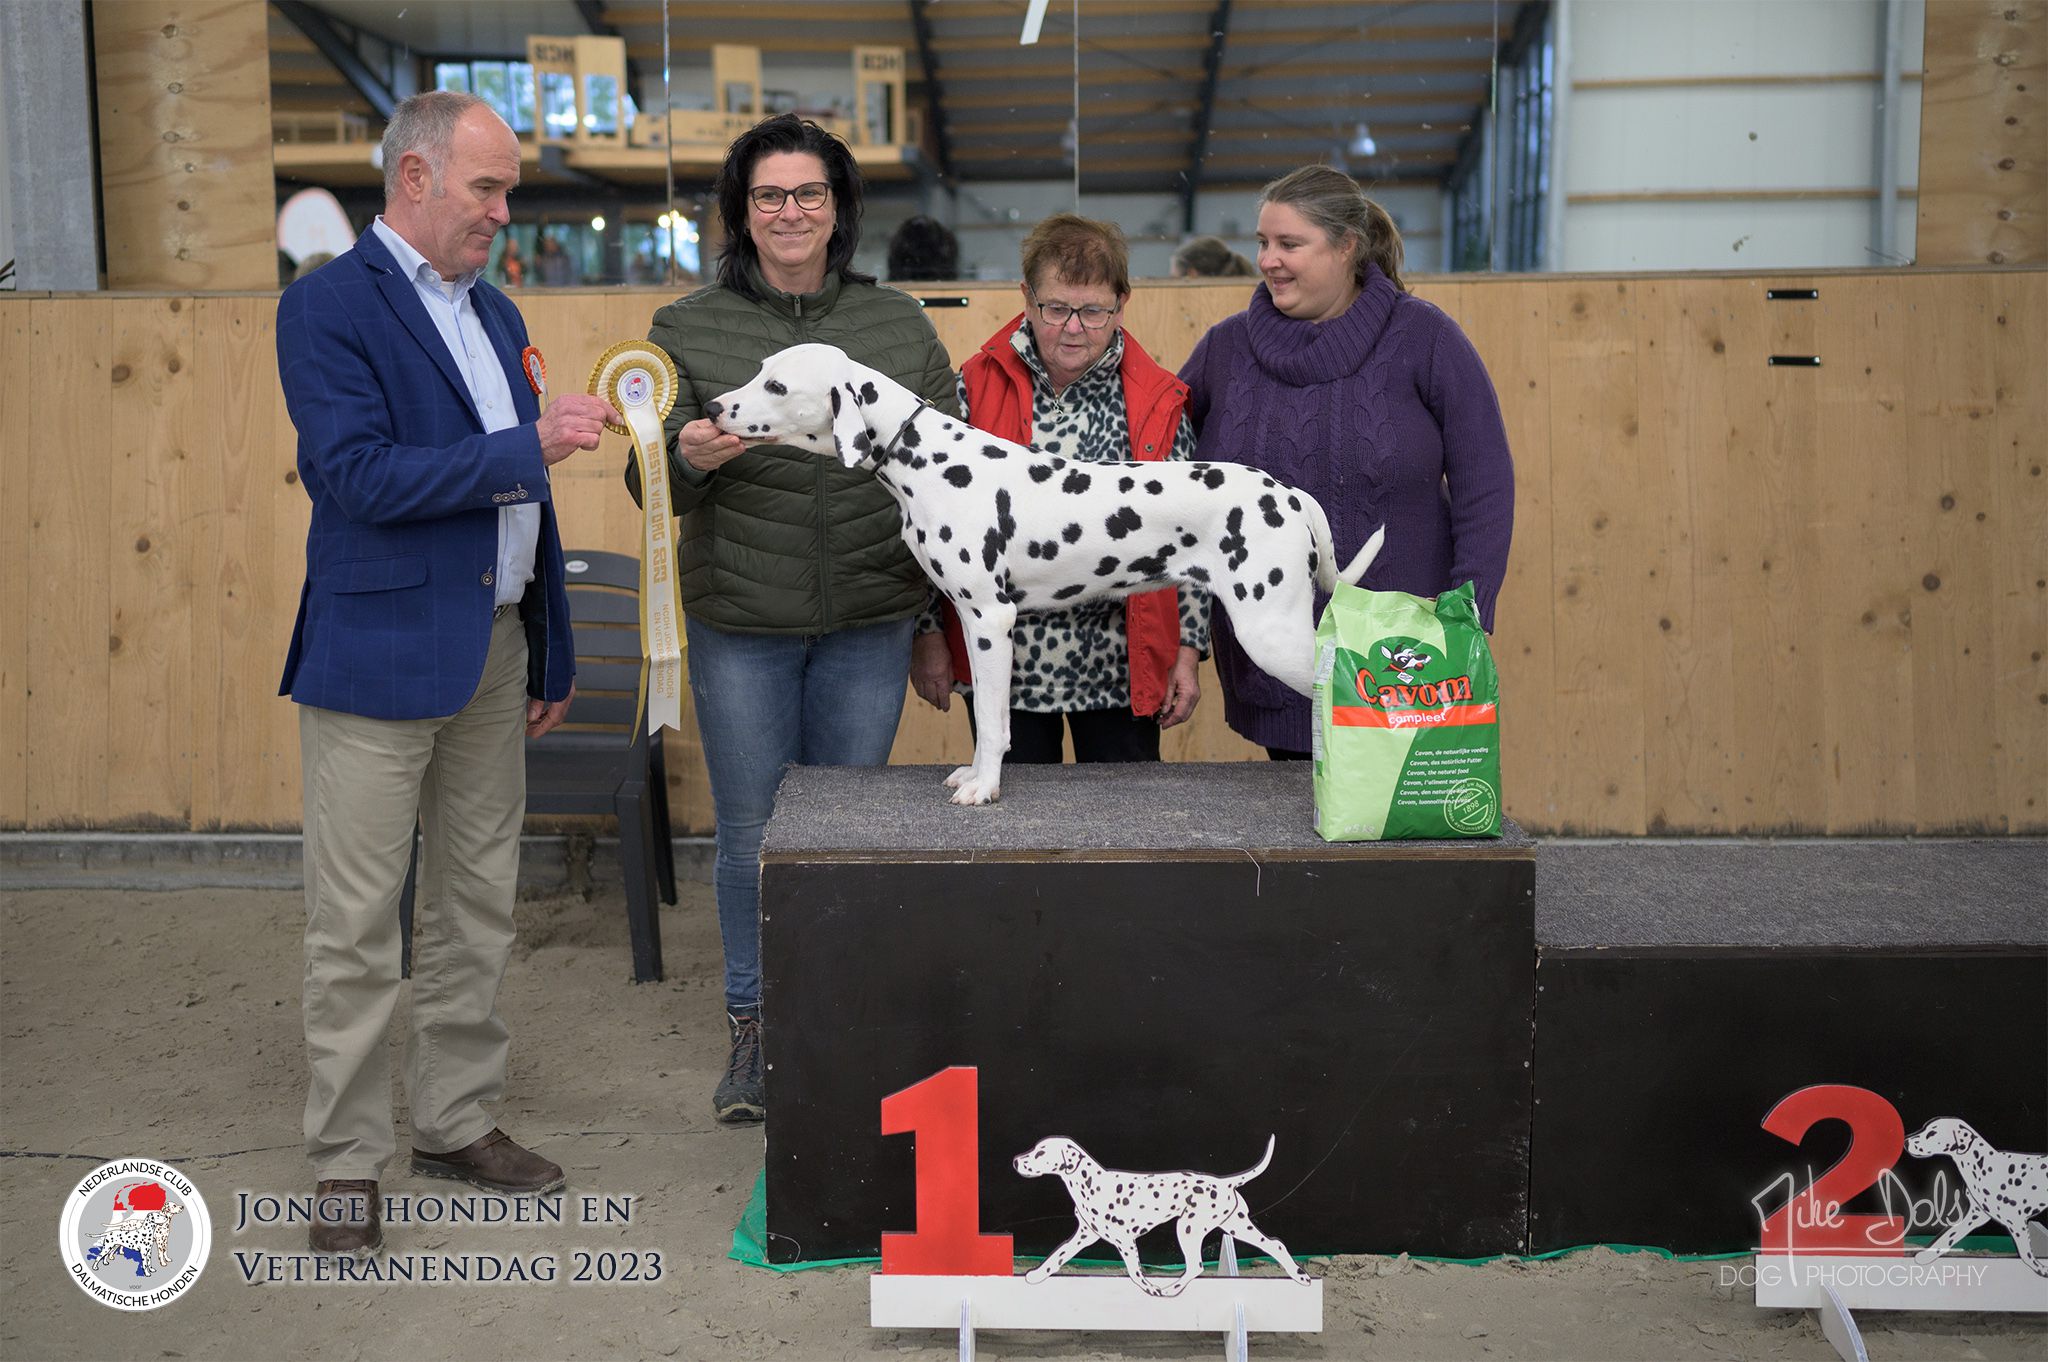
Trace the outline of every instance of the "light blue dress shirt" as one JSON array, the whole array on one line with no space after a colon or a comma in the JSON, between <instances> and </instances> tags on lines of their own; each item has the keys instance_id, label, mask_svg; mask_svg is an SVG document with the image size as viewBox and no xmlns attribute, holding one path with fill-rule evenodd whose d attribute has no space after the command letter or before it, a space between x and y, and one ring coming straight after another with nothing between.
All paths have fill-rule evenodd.
<instances>
[{"instance_id":1,"label":"light blue dress shirt","mask_svg":"<svg viewBox=\"0 0 2048 1362\"><path fill-rule=\"evenodd\" d=\"M473 271L453 281L445 280L426 258L378 216L372 226L398 263L409 272L420 298L464 380L487 434L518 424L509 379L478 317L470 292L482 271ZM519 603L534 573L541 516L539 505L525 504L498 509L498 549L495 573L495 603L500 606Z\"/></svg>"}]
</instances>

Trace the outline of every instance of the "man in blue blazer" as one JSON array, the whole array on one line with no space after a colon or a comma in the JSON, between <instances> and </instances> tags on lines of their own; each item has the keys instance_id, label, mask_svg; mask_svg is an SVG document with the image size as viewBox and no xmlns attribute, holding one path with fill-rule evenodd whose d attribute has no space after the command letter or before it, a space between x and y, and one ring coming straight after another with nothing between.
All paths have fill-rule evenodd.
<instances>
[{"instance_id":1,"label":"man in blue blazer","mask_svg":"<svg viewBox=\"0 0 2048 1362\"><path fill-rule=\"evenodd\" d=\"M305 1113L306 1147L318 1177L311 1245L316 1252L363 1253L382 1244L377 1183L395 1151L385 1034L400 991L399 905L416 812L424 831L406 1073L414 1171L520 1195L560 1188L562 1169L504 1136L483 1106L502 1097L509 1038L495 999L510 953L525 786L523 739L559 725L574 694L574 654L548 466L596 445L612 407L587 393L558 396L543 415L521 364L527 333L516 307L480 277L520 173L517 137L480 99L436 91L403 101L383 136L386 209L352 249L284 291L276 325L281 382L298 437L297 468L312 505L304 590L280 690L300 704L307 910L303 1010L311 1078Z\"/></svg>"}]
</instances>

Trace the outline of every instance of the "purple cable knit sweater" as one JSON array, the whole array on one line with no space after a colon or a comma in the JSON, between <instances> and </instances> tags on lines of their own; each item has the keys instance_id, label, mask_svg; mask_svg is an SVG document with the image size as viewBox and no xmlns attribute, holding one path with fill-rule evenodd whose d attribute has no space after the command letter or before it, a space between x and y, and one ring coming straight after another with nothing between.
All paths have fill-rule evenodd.
<instances>
[{"instance_id":1,"label":"purple cable knit sweater","mask_svg":"<svg viewBox=\"0 0 2048 1362\"><path fill-rule=\"evenodd\" d=\"M1434 305L1399 291L1373 266L1362 293L1342 315L1320 324L1290 319L1273 305L1265 284L1257 285L1248 308L1210 328L1178 375L1192 390L1188 413L1199 433L1195 459L1249 463L1318 498L1330 521L1340 567L1351 560L1373 529L1384 522L1388 536L1363 585L1431 597L1471 579L1482 620L1490 632L1508 557L1513 517L1513 469L1497 398L1478 354L1454 322ZM1270 678L1247 660L1219 611L1213 637L1229 726L1261 746L1308 750L1312 744L1309 700Z\"/></svg>"}]
</instances>

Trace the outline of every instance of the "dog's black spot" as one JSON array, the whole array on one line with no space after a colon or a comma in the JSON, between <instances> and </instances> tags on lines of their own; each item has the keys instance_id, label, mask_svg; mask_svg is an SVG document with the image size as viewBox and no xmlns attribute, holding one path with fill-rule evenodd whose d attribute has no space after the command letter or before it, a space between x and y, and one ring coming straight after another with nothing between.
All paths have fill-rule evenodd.
<instances>
[{"instance_id":1,"label":"dog's black spot","mask_svg":"<svg viewBox=\"0 0 2048 1362\"><path fill-rule=\"evenodd\" d=\"M1233 583L1233 588L1236 598L1240 600L1246 599L1248 593L1243 583Z\"/></svg>"},{"instance_id":2,"label":"dog's black spot","mask_svg":"<svg viewBox=\"0 0 2048 1362\"><path fill-rule=\"evenodd\" d=\"M870 404L878 402L879 394L873 382L863 382L857 392L857 396L860 401Z\"/></svg>"},{"instance_id":3,"label":"dog's black spot","mask_svg":"<svg viewBox=\"0 0 2048 1362\"><path fill-rule=\"evenodd\" d=\"M1288 500L1289 509L1298 513L1302 508L1299 498L1293 495L1289 495Z\"/></svg>"},{"instance_id":4,"label":"dog's black spot","mask_svg":"<svg viewBox=\"0 0 2048 1362\"><path fill-rule=\"evenodd\" d=\"M976 639L977 650L988 651L991 647L991 640L986 637L981 637ZM979 616L978 609L975 613L977 619Z\"/></svg>"},{"instance_id":5,"label":"dog's black spot","mask_svg":"<svg viewBox=\"0 0 2048 1362\"><path fill-rule=\"evenodd\" d=\"M1279 512L1276 499L1272 494L1261 496L1258 504L1267 525L1276 529L1285 525L1285 518Z\"/></svg>"},{"instance_id":6,"label":"dog's black spot","mask_svg":"<svg viewBox=\"0 0 2048 1362\"><path fill-rule=\"evenodd\" d=\"M917 542L921 544L925 543L927 538L926 531L920 528L916 532Z\"/></svg>"},{"instance_id":7,"label":"dog's black spot","mask_svg":"<svg viewBox=\"0 0 2048 1362\"><path fill-rule=\"evenodd\" d=\"M962 563L967 563L971 561L971 555L968 549L963 547L959 551L959 558Z\"/></svg>"},{"instance_id":8,"label":"dog's black spot","mask_svg":"<svg viewBox=\"0 0 2048 1362\"><path fill-rule=\"evenodd\" d=\"M914 470L920 470L926 467L929 462L925 456L912 454L905 452L898 456Z\"/></svg>"},{"instance_id":9,"label":"dog's black spot","mask_svg":"<svg viewBox=\"0 0 2048 1362\"><path fill-rule=\"evenodd\" d=\"M970 610L972 617L978 620L982 618L982 613L977 607Z\"/></svg>"},{"instance_id":10,"label":"dog's black spot","mask_svg":"<svg viewBox=\"0 0 2048 1362\"><path fill-rule=\"evenodd\" d=\"M1254 600L1262 600L1265 593L1265 587L1263 583L1255 583L1252 588L1252 596Z\"/></svg>"},{"instance_id":11,"label":"dog's black spot","mask_svg":"<svg viewBox=\"0 0 2048 1362\"><path fill-rule=\"evenodd\" d=\"M1261 478L1261 485L1269 489L1277 487L1278 484L1269 476L1265 476Z\"/></svg>"},{"instance_id":12,"label":"dog's black spot","mask_svg":"<svg viewBox=\"0 0 2048 1362\"><path fill-rule=\"evenodd\" d=\"M1193 582L1206 583L1210 580L1208 571L1198 565L1190 565L1183 569L1184 575Z\"/></svg>"},{"instance_id":13,"label":"dog's black spot","mask_svg":"<svg viewBox=\"0 0 2048 1362\"><path fill-rule=\"evenodd\" d=\"M1211 467L1202 474L1202 479L1207 487L1213 490L1221 487L1226 480L1226 473L1221 468Z\"/></svg>"},{"instance_id":14,"label":"dog's black spot","mask_svg":"<svg viewBox=\"0 0 2048 1362\"><path fill-rule=\"evenodd\" d=\"M943 577L943 566L935 557L928 562L929 570L934 577Z\"/></svg>"},{"instance_id":15,"label":"dog's black spot","mask_svg":"<svg viewBox=\"0 0 2048 1362\"><path fill-rule=\"evenodd\" d=\"M957 488L966 488L973 480L972 470L967 465L955 465L944 472L945 480Z\"/></svg>"},{"instance_id":16,"label":"dog's black spot","mask_svg":"<svg viewBox=\"0 0 2048 1362\"><path fill-rule=\"evenodd\" d=\"M1105 528L1111 539L1120 539L1142 527L1142 518L1131 508L1127 506L1120 508L1105 520Z\"/></svg>"},{"instance_id":17,"label":"dog's black spot","mask_svg":"<svg viewBox=\"0 0 2048 1362\"><path fill-rule=\"evenodd\" d=\"M1176 552L1172 544L1163 545L1153 556L1131 559L1128 564L1129 569L1149 579L1157 578L1166 574L1166 560Z\"/></svg>"},{"instance_id":18,"label":"dog's black spot","mask_svg":"<svg viewBox=\"0 0 2048 1362\"><path fill-rule=\"evenodd\" d=\"M1083 533L1081 525L1077 523L1070 523L1062 532L1062 538L1069 544L1076 543Z\"/></svg>"},{"instance_id":19,"label":"dog's black spot","mask_svg":"<svg viewBox=\"0 0 2048 1362\"><path fill-rule=\"evenodd\" d=\"M841 408L840 390L836 386L828 390L829 405L834 417L838 414ZM707 410L715 417L717 413L717 403L707 405Z\"/></svg>"},{"instance_id":20,"label":"dog's black spot","mask_svg":"<svg viewBox=\"0 0 2048 1362\"><path fill-rule=\"evenodd\" d=\"M1108 576L1116 572L1120 566L1120 560L1112 556L1105 556L1100 561L1093 575L1098 576Z\"/></svg>"},{"instance_id":21,"label":"dog's black spot","mask_svg":"<svg viewBox=\"0 0 2048 1362\"><path fill-rule=\"evenodd\" d=\"M765 391L777 396L786 396L788 391L785 385L775 379L769 379L764 382L763 386Z\"/></svg>"},{"instance_id":22,"label":"dog's black spot","mask_svg":"<svg viewBox=\"0 0 2048 1362\"><path fill-rule=\"evenodd\" d=\"M940 527L938 536L941 542L950 542L953 534L952 527L948 524Z\"/></svg>"},{"instance_id":23,"label":"dog's black spot","mask_svg":"<svg viewBox=\"0 0 2048 1362\"><path fill-rule=\"evenodd\" d=\"M1051 561L1058 555L1059 545L1057 540L1050 539L1042 541L1028 541L1028 553L1030 557Z\"/></svg>"},{"instance_id":24,"label":"dog's black spot","mask_svg":"<svg viewBox=\"0 0 2048 1362\"><path fill-rule=\"evenodd\" d=\"M1270 572L1268 576L1268 580L1270 584L1276 587L1280 585L1284 579L1284 570L1276 566Z\"/></svg>"},{"instance_id":25,"label":"dog's black spot","mask_svg":"<svg viewBox=\"0 0 2048 1362\"><path fill-rule=\"evenodd\" d=\"M1196 536L1191 533L1183 532L1180 541L1183 547L1193 547L1197 542Z\"/></svg>"},{"instance_id":26,"label":"dog's black spot","mask_svg":"<svg viewBox=\"0 0 2048 1362\"><path fill-rule=\"evenodd\" d=\"M916 448L921 444L922 438L914 422L905 425L901 433L900 440L905 447Z\"/></svg>"},{"instance_id":27,"label":"dog's black spot","mask_svg":"<svg viewBox=\"0 0 2048 1362\"><path fill-rule=\"evenodd\" d=\"M1054 470L1048 465L1035 463L1029 466L1029 474L1032 480L1037 483L1042 483L1048 480L1052 475Z\"/></svg>"},{"instance_id":28,"label":"dog's black spot","mask_svg":"<svg viewBox=\"0 0 2048 1362\"><path fill-rule=\"evenodd\" d=\"M1001 445L991 443L984 445L981 452L984 456L994 459L1006 458L1009 451Z\"/></svg>"},{"instance_id":29,"label":"dog's black spot","mask_svg":"<svg viewBox=\"0 0 2048 1362\"><path fill-rule=\"evenodd\" d=\"M1076 469L1069 472L1067 476L1063 481L1061 490L1066 494L1077 495L1085 492L1091 484L1092 480L1089 475Z\"/></svg>"},{"instance_id":30,"label":"dog's black spot","mask_svg":"<svg viewBox=\"0 0 2048 1362\"><path fill-rule=\"evenodd\" d=\"M948 462L948 455L942 451L935 451L930 457L930 462L934 465L942 465Z\"/></svg>"},{"instance_id":31,"label":"dog's black spot","mask_svg":"<svg viewBox=\"0 0 2048 1362\"><path fill-rule=\"evenodd\" d=\"M953 436L955 442L963 441L965 438L965 432L956 430ZM951 428L949 424L948 428Z\"/></svg>"},{"instance_id":32,"label":"dog's black spot","mask_svg":"<svg viewBox=\"0 0 2048 1362\"><path fill-rule=\"evenodd\" d=\"M1073 584L1059 589L1053 592L1053 600L1066 600L1082 593L1087 588L1081 584Z\"/></svg>"},{"instance_id":33,"label":"dog's black spot","mask_svg":"<svg viewBox=\"0 0 2048 1362\"><path fill-rule=\"evenodd\" d=\"M1118 484L1118 490L1124 493L1128 493L1135 486L1135 480L1127 475L1119 479Z\"/></svg>"},{"instance_id":34,"label":"dog's black spot","mask_svg":"<svg viewBox=\"0 0 2048 1362\"><path fill-rule=\"evenodd\" d=\"M1218 542L1218 549L1227 555L1227 566L1233 571L1242 565L1248 555L1248 547L1243 534L1243 507L1233 507L1228 513L1226 519L1226 533Z\"/></svg>"},{"instance_id":35,"label":"dog's black spot","mask_svg":"<svg viewBox=\"0 0 2048 1362\"><path fill-rule=\"evenodd\" d=\"M995 498L997 513L997 528L1000 533L1002 543L1006 548L1015 535L1017 526L1011 511L1011 498L1007 489L998 489Z\"/></svg>"}]
</instances>

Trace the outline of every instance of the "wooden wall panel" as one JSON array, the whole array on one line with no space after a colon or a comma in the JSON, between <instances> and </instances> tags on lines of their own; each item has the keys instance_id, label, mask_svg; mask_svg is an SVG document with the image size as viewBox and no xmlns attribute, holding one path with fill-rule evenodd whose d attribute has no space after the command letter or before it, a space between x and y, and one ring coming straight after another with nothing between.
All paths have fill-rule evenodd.
<instances>
[{"instance_id":1,"label":"wooden wall panel","mask_svg":"<svg viewBox=\"0 0 2048 1362\"><path fill-rule=\"evenodd\" d=\"M276 286L275 185L272 169L267 7L236 0L105 0L92 6L95 78L98 100L102 192L109 286L118 289L264 289Z\"/></svg>"},{"instance_id":2,"label":"wooden wall panel","mask_svg":"<svg viewBox=\"0 0 2048 1362\"><path fill-rule=\"evenodd\" d=\"M108 694L114 741L109 744L106 822L117 826L187 828L191 821L191 767L196 754L192 686L193 559L209 531L189 501L199 477L190 442L201 411L194 399L193 299L156 297L109 301L105 339L110 381L102 435L108 460Z\"/></svg>"},{"instance_id":3,"label":"wooden wall panel","mask_svg":"<svg viewBox=\"0 0 2048 1362\"><path fill-rule=\"evenodd\" d=\"M1821 650L1822 759L1827 793L1824 829L1837 834L1892 834L1916 828L1912 613L1919 586L1907 504L1914 451L1909 436L1904 289L1897 280L1859 278L1822 281L1815 346L1828 366L1821 392L1814 495L1824 543L1814 575L1818 594L1811 629Z\"/></svg>"},{"instance_id":4,"label":"wooden wall panel","mask_svg":"<svg viewBox=\"0 0 2048 1362\"><path fill-rule=\"evenodd\" d=\"M1517 460L1517 529L1494 645L1503 676L1508 811L1535 830L1628 833L2048 831L2048 391L2035 378L2048 334L2048 273L1846 274L1801 280L1715 278L1430 280L1420 291L1461 321L1492 372ZM296 710L274 694L299 595L308 503L294 471L294 437L274 378L274 296L0 299L0 420L36 438L4 442L0 472L0 759L0 825L291 829L299 818ZM556 393L584 388L597 352L645 330L660 293L573 291L520 298ZM626 445L615 436L554 470L555 502L570 546L636 550L636 515L621 485ZM1131 303L1130 324L1162 362L1177 367L1207 325L1243 305L1241 285L1145 285ZM970 751L961 706L943 716L911 699L895 748L898 760L960 762ZM1259 757L1223 726L1213 667L1203 668L1204 704L1162 746L1176 760ZM1014 287L968 285L971 306L933 312L957 362L1017 309ZM679 829L708 829L711 809L693 725L670 740L672 806ZM1819 301L1767 303L1764 285L1816 284ZM1819 353L1820 369L1768 368L1769 353Z\"/></svg>"},{"instance_id":5,"label":"wooden wall panel","mask_svg":"<svg viewBox=\"0 0 2048 1362\"><path fill-rule=\"evenodd\" d=\"M1995 556L1988 519L1994 492L1995 378L1991 364L1989 276L1948 279L1939 290L1917 287L1908 290L1906 360L1909 375L1907 441L1916 454L1908 463L1905 511L1920 574L1911 604L1917 824L1932 832L1984 827L1996 817L1996 778L1991 762L1994 722L1990 708L1978 699L1993 691Z\"/></svg>"},{"instance_id":6,"label":"wooden wall panel","mask_svg":"<svg viewBox=\"0 0 2048 1362\"><path fill-rule=\"evenodd\" d=\"M106 331L111 305L105 299L28 301L31 327L31 388L26 424L39 457L30 462L27 537L31 577L27 671L28 817L30 827L80 828L104 824L108 803L110 585L108 567L110 532L107 505L110 451L102 419L111 387Z\"/></svg>"},{"instance_id":7,"label":"wooden wall panel","mask_svg":"<svg viewBox=\"0 0 2048 1362\"><path fill-rule=\"evenodd\" d=\"M1466 287L1457 317L1486 364L1499 398L1515 466L1516 518L1506 580L1496 604L1495 632L1490 643L1503 682L1502 779L1520 820L1552 827L1561 815L1557 789L1556 660L1552 602L1554 557L1549 322L1551 285L1533 281Z\"/></svg>"},{"instance_id":8,"label":"wooden wall panel","mask_svg":"<svg viewBox=\"0 0 2048 1362\"><path fill-rule=\"evenodd\" d=\"M1995 619L1991 643L1993 684L1988 698L1994 717L1994 760L1997 786L1996 809L2009 833L2048 832L2048 510L2048 386L2041 383L2041 357L2048 354L2048 274L2001 274L1991 279L1992 333L2000 339L1993 352L1994 398L1991 497L1985 512L1993 526L1997 546L1992 578Z\"/></svg>"},{"instance_id":9,"label":"wooden wall panel","mask_svg":"<svg viewBox=\"0 0 2048 1362\"><path fill-rule=\"evenodd\" d=\"M1633 284L1607 280L1575 280L1552 290L1549 310L1552 582L1552 614L1555 655L1553 780L1561 830L1575 833L1630 834L1645 830L1642 598L1646 508L1642 500Z\"/></svg>"},{"instance_id":10,"label":"wooden wall panel","mask_svg":"<svg viewBox=\"0 0 2048 1362\"><path fill-rule=\"evenodd\" d=\"M1916 255L1920 264L2037 264L2048 260L2048 0L1941 0L1926 6Z\"/></svg>"},{"instance_id":11,"label":"wooden wall panel","mask_svg":"<svg viewBox=\"0 0 2048 1362\"><path fill-rule=\"evenodd\" d=\"M194 726L199 744L193 779L193 826L204 829L250 827L289 828L297 823L300 797L297 718L293 706L276 694L297 610L309 506L297 480L294 437L276 378L273 298L209 298L198 300L194 334L203 376L197 401L211 417L194 445L206 451L205 506L220 527L195 570Z\"/></svg>"},{"instance_id":12,"label":"wooden wall panel","mask_svg":"<svg viewBox=\"0 0 2048 1362\"><path fill-rule=\"evenodd\" d=\"M0 512L0 620L0 827L24 827L28 818L27 672L29 651L31 547L26 525L35 442L20 433L30 430L34 343L31 304L18 303L0 310L0 431L17 432L12 438L0 438L0 508L24 508Z\"/></svg>"},{"instance_id":13,"label":"wooden wall panel","mask_svg":"<svg viewBox=\"0 0 2048 1362\"><path fill-rule=\"evenodd\" d=\"M1637 340L1646 560L1640 623L1645 650L1645 825L1649 830L1722 825L1731 814L1724 804L1738 748L1735 649L1726 518L1733 474L1730 457L1744 385L1730 373L1735 363L1761 364L1754 347L1730 346L1734 319L1747 315L1748 295L1738 282L1678 279L1638 284Z\"/></svg>"}]
</instances>

